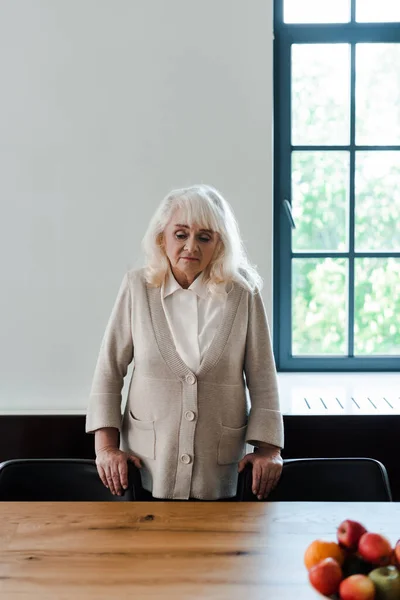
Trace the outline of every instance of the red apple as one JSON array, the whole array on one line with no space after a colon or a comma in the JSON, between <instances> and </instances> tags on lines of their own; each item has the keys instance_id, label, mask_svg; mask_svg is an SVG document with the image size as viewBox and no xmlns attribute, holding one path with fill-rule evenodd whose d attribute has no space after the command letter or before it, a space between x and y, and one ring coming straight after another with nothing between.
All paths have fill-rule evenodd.
<instances>
[{"instance_id":1,"label":"red apple","mask_svg":"<svg viewBox=\"0 0 400 600\"><path fill-rule=\"evenodd\" d=\"M338 541L341 546L350 550L356 550L358 546L358 543L362 535L367 532L366 528L362 524L358 522L354 521L348 519L342 522L339 526L337 530L337 537Z\"/></svg>"},{"instance_id":2,"label":"red apple","mask_svg":"<svg viewBox=\"0 0 400 600\"><path fill-rule=\"evenodd\" d=\"M328 596L334 594L338 591L340 583L342 579L342 571L338 562L332 558L326 558L313 567L309 571L309 580L313 587L322 594Z\"/></svg>"},{"instance_id":3,"label":"red apple","mask_svg":"<svg viewBox=\"0 0 400 600\"><path fill-rule=\"evenodd\" d=\"M359 541L358 548L358 552L363 559L375 565L384 566L390 564L392 553L392 548L388 539L379 534L366 532L362 535Z\"/></svg>"},{"instance_id":4,"label":"red apple","mask_svg":"<svg viewBox=\"0 0 400 600\"><path fill-rule=\"evenodd\" d=\"M394 558L394 563L399 569L400 567L400 540L398 540L395 545L393 554Z\"/></svg>"},{"instance_id":5,"label":"red apple","mask_svg":"<svg viewBox=\"0 0 400 600\"><path fill-rule=\"evenodd\" d=\"M369 577L361 574L355 574L343 580L340 584L339 593L341 600L375 600L375 585Z\"/></svg>"}]
</instances>

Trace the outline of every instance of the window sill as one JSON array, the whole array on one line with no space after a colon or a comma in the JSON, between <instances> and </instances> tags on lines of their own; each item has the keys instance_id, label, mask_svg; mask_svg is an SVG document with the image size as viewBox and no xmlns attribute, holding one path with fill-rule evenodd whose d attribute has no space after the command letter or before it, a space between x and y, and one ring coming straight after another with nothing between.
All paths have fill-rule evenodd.
<instances>
[{"instance_id":1,"label":"window sill","mask_svg":"<svg viewBox=\"0 0 400 600\"><path fill-rule=\"evenodd\" d=\"M77 409L37 409L28 409L12 410L0 409L0 416L77 416L82 415L83 417L86 413L86 410L77 408Z\"/></svg>"},{"instance_id":2,"label":"window sill","mask_svg":"<svg viewBox=\"0 0 400 600\"><path fill-rule=\"evenodd\" d=\"M375 415L400 415L400 374L393 372L367 373L278 373L281 408L284 415L301 415L306 416L323 415L327 416L340 415L346 416Z\"/></svg>"},{"instance_id":3,"label":"window sill","mask_svg":"<svg viewBox=\"0 0 400 600\"><path fill-rule=\"evenodd\" d=\"M400 415L400 374L392 372L368 373L322 373L308 372L292 373L278 373L281 410L284 415L293 416L372 415ZM72 409L48 410L44 409L0 410L0 416L22 415L27 416L41 416L45 415L58 416L86 415L86 409Z\"/></svg>"}]
</instances>

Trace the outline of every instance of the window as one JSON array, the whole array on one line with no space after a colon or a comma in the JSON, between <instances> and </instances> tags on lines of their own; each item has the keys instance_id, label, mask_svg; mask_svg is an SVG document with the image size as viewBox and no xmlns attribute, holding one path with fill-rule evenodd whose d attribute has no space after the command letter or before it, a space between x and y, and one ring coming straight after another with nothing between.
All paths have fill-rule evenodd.
<instances>
[{"instance_id":1,"label":"window","mask_svg":"<svg viewBox=\"0 0 400 600\"><path fill-rule=\"evenodd\" d=\"M278 370L317 371L400 370L400 0L275 0L274 31L274 169L275 203L274 344Z\"/></svg>"}]
</instances>

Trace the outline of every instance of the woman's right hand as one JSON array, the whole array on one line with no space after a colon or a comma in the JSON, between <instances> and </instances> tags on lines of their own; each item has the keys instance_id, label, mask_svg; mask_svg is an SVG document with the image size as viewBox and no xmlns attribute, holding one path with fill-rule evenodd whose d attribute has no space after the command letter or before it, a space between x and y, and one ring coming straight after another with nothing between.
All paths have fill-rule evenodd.
<instances>
[{"instance_id":1,"label":"woman's right hand","mask_svg":"<svg viewBox=\"0 0 400 600\"><path fill-rule=\"evenodd\" d=\"M128 461L132 462L139 470L142 466L140 459L135 456L122 451L113 446L110 446L99 449L96 454L96 465L100 478L105 486L110 490L113 495L122 495L122 489L127 489L128 485Z\"/></svg>"}]
</instances>

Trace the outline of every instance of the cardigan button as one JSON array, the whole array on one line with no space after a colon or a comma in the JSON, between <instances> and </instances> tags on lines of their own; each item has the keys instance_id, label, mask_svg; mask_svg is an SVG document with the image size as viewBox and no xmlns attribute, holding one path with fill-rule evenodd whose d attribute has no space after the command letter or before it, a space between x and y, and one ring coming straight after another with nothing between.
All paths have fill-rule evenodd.
<instances>
[{"instance_id":1,"label":"cardigan button","mask_svg":"<svg viewBox=\"0 0 400 600\"><path fill-rule=\"evenodd\" d=\"M193 421L195 418L195 413L192 411L189 410L185 412L185 416L186 420L191 421Z\"/></svg>"},{"instance_id":2,"label":"cardigan button","mask_svg":"<svg viewBox=\"0 0 400 600\"><path fill-rule=\"evenodd\" d=\"M181 457L181 459L182 463L186 464L190 464L192 459L191 460L191 456L187 454L183 454Z\"/></svg>"},{"instance_id":3,"label":"cardigan button","mask_svg":"<svg viewBox=\"0 0 400 600\"><path fill-rule=\"evenodd\" d=\"M196 382L196 377L192 374L188 374L186 377L186 382L191 385L195 384Z\"/></svg>"}]
</instances>

